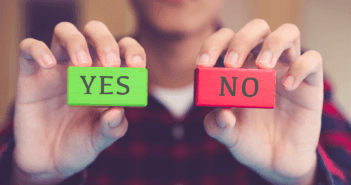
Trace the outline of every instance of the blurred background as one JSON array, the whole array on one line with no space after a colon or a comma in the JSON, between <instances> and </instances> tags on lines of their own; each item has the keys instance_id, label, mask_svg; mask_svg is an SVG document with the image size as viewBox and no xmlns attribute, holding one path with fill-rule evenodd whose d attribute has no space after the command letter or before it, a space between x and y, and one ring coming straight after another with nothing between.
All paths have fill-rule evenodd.
<instances>
[{"instance_id":1,"label":"blurred background","mask_svg":"<svg viewBox=\"0 0 351 185\"><path fill-rule=\"evenodd\" d=\"M273 30L283 23L294 23L300 28L303 48L316 50L322 54L325 72L333 82L335 92L334 96L339 102L339 108L350 121L351 109L351 0L225 0L220 16L225 26L231 28L236 32L253 18L262 18L266 20ZM81 31L88 20L99 20L105 23L116 37L131 35L135 29L136 20L128 0L0 0L0 123L5 119L9 108L15 97L17 76L19 43L25 38L30 37L41 40L50 45L54 27L58 23L64 21L73 22Z\"/></svg>"}]
</instances>

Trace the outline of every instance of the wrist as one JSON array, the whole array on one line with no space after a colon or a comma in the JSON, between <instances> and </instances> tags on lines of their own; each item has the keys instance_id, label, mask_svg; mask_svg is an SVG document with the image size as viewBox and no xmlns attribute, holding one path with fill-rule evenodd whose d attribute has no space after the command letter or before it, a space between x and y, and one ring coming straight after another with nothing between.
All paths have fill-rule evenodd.
<instances>
[{"instance_id":1,"label":"wrist","mask_svg":"<svg viewBox=\"0 0 351 185\"><path fill-rule=\"evenodd\" d=\"M28 185L38 185L45 184L54 185L58 184L64 180L62 179L51 175L43 174L29 174L24 172L13 165L12 170L11 185L25 184Z\"/></svg>"},{"instance_id":2,"label":"wrist","mask_svg":"<svg viewBox=\"0 0 351 185\"><path fill-rule=\"evenodd\" d=\"M292 175L292 173L286 172L283 175L281 172L272 170L272 171L263 170L257 171L256 172L263 178L268 182L272 184L277 184L292 185L296 184L307 185L313 185L317 178L316 176L317 172L317 154L315 154L315 156L311 158L312 162L311 164L312 164L305 173L298 175ZM296 170L300 170L300 167L299 169Z\"/></svg>"},{"instance_id":3,"label":"wrist","mask_svg":"<svg viewBox=\"0 0 351 185\"><path fill-rule=\"evenodd\" d=\"M11 183L9 184L14 185L22 184L31 185L40 185L44 184L53 185L58 184L64 180L64 178L58 175L56 175L52 173L48 173L44 172L36 173L28 172L24 170L22 170L13 158L12 163Z\"/></svg>"}]
</instances>

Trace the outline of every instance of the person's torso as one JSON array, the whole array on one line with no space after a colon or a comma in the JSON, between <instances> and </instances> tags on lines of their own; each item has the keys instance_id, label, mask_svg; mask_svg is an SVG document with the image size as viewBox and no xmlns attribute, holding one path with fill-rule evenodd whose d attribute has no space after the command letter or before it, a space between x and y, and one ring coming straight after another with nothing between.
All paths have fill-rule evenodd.
<instances>
[{"instance_id":1,"label":"person's torso","mask_svg":"<svg viewBox=\"0 0 351 185\"><path fill-rule=\"evenodd\" d=\"M126 117L129 123L127 133L120 139L111 146L101 153L94 163L89 166L87 184L97 184L101 185L114 184L180 184L184 185L189 184L234 184L246 184L247 168L235 160L226 147L214 139L207 135L204 128L203 119L213 108L193 107L183 121L179 122L175 121L167 110L153 97L149 96L148 106L144 108L125 108Z\"/></svg>"}]
</instances>

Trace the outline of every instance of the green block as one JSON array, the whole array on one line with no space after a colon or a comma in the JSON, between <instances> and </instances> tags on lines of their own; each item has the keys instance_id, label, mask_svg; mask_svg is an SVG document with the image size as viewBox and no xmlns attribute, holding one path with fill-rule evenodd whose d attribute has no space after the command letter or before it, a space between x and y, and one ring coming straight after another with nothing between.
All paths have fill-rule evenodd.
<instances>
[{"instance_id":1,"label":"green block","mask_svg":"<svg viewBox=\"0 0 351 185\"><path fill-rule=\"evenodd\" d=\"M71 106L108 106L143 107L147 106L148 84L148 72L146 68L108 67L69 67L67 77L67 103Z\"/></svg>"}]
</instances>

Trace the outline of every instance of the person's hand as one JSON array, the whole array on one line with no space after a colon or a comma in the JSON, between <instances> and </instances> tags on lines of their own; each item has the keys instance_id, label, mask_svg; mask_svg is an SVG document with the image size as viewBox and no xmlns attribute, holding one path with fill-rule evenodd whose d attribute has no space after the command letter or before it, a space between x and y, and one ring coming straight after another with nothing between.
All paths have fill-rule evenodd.
<instances>
[{"instance_id":1,"label":"person's hand","mask_svg":"<svg viewBox=\"0 0 351 185\"><path fill-rule=\"evenodd\" d=\"M58 24L55 28L50 49L41 41L29 38L22 41L20 45L20 63L17 87L17 94L15 104L14 133L15 136L13 183L18 184L55 184L82 170L95 160L99 153L125 134L127 130L128 124L122 107L71 107L67 105L67 67L72 66L86 66L119 67L121 63L120 57L125 59L127 67L146 67L146 57L144 49L132 38L126 37L117 42L106 26L102 22L92 21L85 26L83 33L79 32L73 24L65 22Z\"/></svg>"},{"instance_id":2,"label":"person's hand","mask_svg":"<svg viewBox=\"0 0 351 185\"><path fill-rule=\"evenodd\" d=\"M225 28L218 31L205 42L201 50L198 62L198 67L213 67L222 52L227 50L224 60L225 67L232 68L263 68L276 70L277 78L275 109L233 108L216 109L207 115L204 120L205 130L209 135L225 145L236 159L256 172L271 183L294 184L311 184L314 178L317 161L316 150L318 143L321 126L321 120L323 100L323 80L322 57L318 52L311 50L301 55L299 28L291 23L283 24L272 33L266 21L260 19L255 19L247 23L236 35L232 30ZM250 51L261 46L262 48L256 59Z\"/></svg>"}]
</instances>

